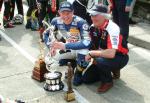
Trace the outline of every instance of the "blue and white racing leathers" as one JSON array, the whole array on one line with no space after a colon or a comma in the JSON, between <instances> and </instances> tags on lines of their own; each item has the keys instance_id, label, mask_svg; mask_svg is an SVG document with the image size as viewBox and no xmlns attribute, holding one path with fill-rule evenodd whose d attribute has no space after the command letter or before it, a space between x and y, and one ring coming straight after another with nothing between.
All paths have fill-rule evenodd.
<instances>
[{"instance_id":1,"label":"blue and white racing leathers","mask_svg":"<svg viewBox=\"0 0 150 103\"><path fill-rule=\"evenodd\" d=\"M53 58L58 61L62 59L76 59L78 64L79 65L85 61L85 56L88 52L89 46L90 48L91 41L88 30L89 28L89 27L86 21L83 19L79 17L74 15L73 18L72 22L68 25L64 24L63 20L59 17L54 18L51 23L51 25L55 25L54 26L59 29L57 30L59 31L57 36L56 36L58 41L61 41L61 38L64 38L66 42L65 43L65 47L68 52L70 49L70 52L60 53L60 50L58 50L56 54ZM50 48L50 44L52 40L51 41L50 35L52 35L48 32L45 32L44 35L44 40L46 45Z\"/></svg>"}]
</instances>

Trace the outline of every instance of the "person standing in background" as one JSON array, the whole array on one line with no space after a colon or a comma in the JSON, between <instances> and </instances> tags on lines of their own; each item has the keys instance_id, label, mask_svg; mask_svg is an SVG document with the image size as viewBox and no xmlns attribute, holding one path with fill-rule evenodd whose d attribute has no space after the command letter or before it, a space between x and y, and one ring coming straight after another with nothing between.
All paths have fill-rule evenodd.
<instances>
[{"instance_id":1,"label":"person standing in background","mask_svg":"<svg viewBox=\"0 0 150 103\"><path fill-rule=\"evenodd\" d=\"M43 26L43 23L42 22L46 16L47 14L47 16L50 21L47 22L51 22L51 21L56 15L59 7L59 3L63 1L66 1L64 0L38 0L39 4L40 2L41 7L39 15L39 29L40 27L39 31L42 43L43 41L43 36L42 35L45 29Z\"/></svg>"},{"instance_id":2,"label":"person standing in background","mask_svg":"<svg viewBox=\"0 0 150 103\"><path fill-rule=\"evenodd\" d=\"M128 41L129 31L129 13L131 9L131 6L132 0L108 0L108 5L109 9L108 13L109 12L112 10L113 21L120 27L120 32L122 36L123 34L123 37L126 41L126 46L128 42L127 39Z\"/></svg>"},{"instance_id":3,"label":"person standing in background","mask_svg":"<svg viewBox=\"0 0 150 103\"><path fill-rule=\"evenodd\" d=\"M87 21L90 26L92 23L91 19L88 13L87 12L87 8L88 0L75 0L73 3L74 10L74 14L82 18ZM79 11L80 11L80 12L79 13Z\"/></svg>"},{"instance_id":4,"label":"person standing in background","mask_svg":"<svg viewBox=\"0 0 150 103\"><path fill-rule=\"evenodd\" d=\"M12 0L4 0L4 5L5 9L4 10L3 23L4 28L11 28L16 27L11 23L10 19L10 15L12 8L12 2L11 4Z\"/></svg>"},{"instance_id":5,"label":"person standing in background","mask_svg":"<svg viewBox=\"0 0 150 103\"><path fill-rule=\"evenodd\" d=\"M35 11L36 7L36 0L27 0L27 2L29 6L26 17L27 21L26 26L25 25L26 29L30 29L31 27L31 16L34 9Z\"/></svg>"},{"instance_id":6,"label":"person standing in background","mask_svg":"<svg viewBox=\"0 0 150 103\"><path fill-rule=\"evenodd\" d=\"M22 0L12 0L12 10L10 14L10 19L12 20L14 16L15 4L16 2L18 13L19 14L23 16L24 15L23 11L23 7Z\"/></svg>"},{"instance_id":7,"label":"person standing in background","mask_svg":"<svg viewBox=\"0 0 150 103\"><path fill-rule=\"evenodd\" d=\"M22 0L16 0L17 8L18 10L18 14L24 15L23 9L23 5Z\"/></svg>"},{"instance_id":8,"label":"person standing in background","mask_svg":"<svg viewBox=\"0 0 150 103\"><path fill-rule=\"evenodd\" d=\"M92 8L93 6L94 5L102 2L104 0L74 0L73 4L74 10L74 14L82 18L87 21L90 26L92 24L91 17L90 17L88 12L87 11L87 10Z\"/></svg>"}]
</instances>

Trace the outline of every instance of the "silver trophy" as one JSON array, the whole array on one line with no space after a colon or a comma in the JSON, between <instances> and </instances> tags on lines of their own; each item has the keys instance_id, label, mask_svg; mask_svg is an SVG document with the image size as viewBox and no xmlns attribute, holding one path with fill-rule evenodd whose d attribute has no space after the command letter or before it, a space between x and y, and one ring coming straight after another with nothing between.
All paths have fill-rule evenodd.
<instances>
[{"instance_id":1,"label":"silver trophy","mask_svg":"<svg viewBox=\"0 0 150 103\"><path fill-rule=\"evenodd\" d=\"M62 81L61 82L62 73L57 71L53 72L50 72L45 74L44 76L46 79L46 81L44 85L44 89L48 91L52 91L53 92L61 90L64 88L64 85Z\"/></svg>"},{"instance_id":2,"label":"silver trophy","mask_svg":"<svg viewBox=\"0 0 150 103\"><path fill-rule=\"evenodd\" d=\"M49 72L44 75L44 76L46 80L45 85L44 83L44 88L45 90L53 92L61 90L64 88L64 85L62 81L61 82L62 73L58 71L52 70L52 69L51 65L56 62L55 61L55 60L52 59L50 54L48 52L48 56L47 54L45 58L46 66L46 67ZM49 32L49 37L51 40L51 42L50 43L56 40L57 30L54 26L49 24L45 21L42 22L46 25L47 25L48 28L46 29L49 30L50 34Z\"/></svg>"}]
</instances>

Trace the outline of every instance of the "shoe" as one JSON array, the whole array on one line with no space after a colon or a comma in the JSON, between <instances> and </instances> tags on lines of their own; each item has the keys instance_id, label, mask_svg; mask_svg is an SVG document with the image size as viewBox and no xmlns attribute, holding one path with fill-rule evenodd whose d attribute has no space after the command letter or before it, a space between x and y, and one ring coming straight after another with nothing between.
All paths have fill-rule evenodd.
<instances>
[{"instance_id":1,"label":"shoe","mask_svg":"<svg viewBox=\"0 0 150 103\"><path fill-rule=\"evenodd\" d=\"M120 77L120 69L118 70L114 70L112 71L112 75L113 79L119 79Z\"/></svg>"},{"instance_id":2,"label":"shoe","mask_svg":"<svg viewBox=\"0 0 150 103\"><path fill-rule=\"evenodd\" d=\"M134 25L138 23L134 21L133 21L131 17L129 20L129 24Z\"/></svg>"},{"instance_id":3,"label":"shoe","mask_svg":"<svg viewBox=\"0 0 150 103\"><path fill-rule=\"evenodd\" d=\"M97 91L100 93L103 93L107 91L111 88L113 87L113 83L112 82L110 83L102 83L98 89Z\"/></svg>"},{"instance_id":4,"label":"shoe","mask_svg":"<svg viewBox=\"0 0 150 103\"><path fill-rule=\"evenodd\" d=\"M16 26L14 25L10 22L9 22L5 24L4 23L4 28L14 28Z\"/></svg>"}]
</instances>

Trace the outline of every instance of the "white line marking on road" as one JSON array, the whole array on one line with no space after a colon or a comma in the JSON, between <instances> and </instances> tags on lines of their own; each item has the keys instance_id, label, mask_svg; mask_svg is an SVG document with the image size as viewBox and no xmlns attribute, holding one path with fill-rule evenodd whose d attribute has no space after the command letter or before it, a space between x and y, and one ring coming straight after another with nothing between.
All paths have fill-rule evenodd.
<instances>
[{"instance_id":1,"label":"white line marking on road","mask_svg":"<svg viewBox=\"0 0 150 103\"><path fill-rule=\"evenodd\" d=\"M15 42L3 32L0 30L0 33L3 38L4 38L15 48L25 57L34 64L36 60L34 57L33 57L28 53L24 50Z\"/></svg>"},{"instance_id":2,"label":"white line marking on road","mask_svg":"<svg viewBox=\"0 0 150 103\"><path fill-rule=\"evenodd\" d=\"M36 60L34 57L33 57L23 49L14 41L3 32L0 30L0 33L3 38L4 38L15 48L25 57L31 62L34 64ZM76 99L79 103L91 103L86 99L80 94L79 94L77 90L73 89L75 93ZM66 83L64 83L65 87L63 90L66 91L67 89Z\"/></svg>"}]
</instances>

